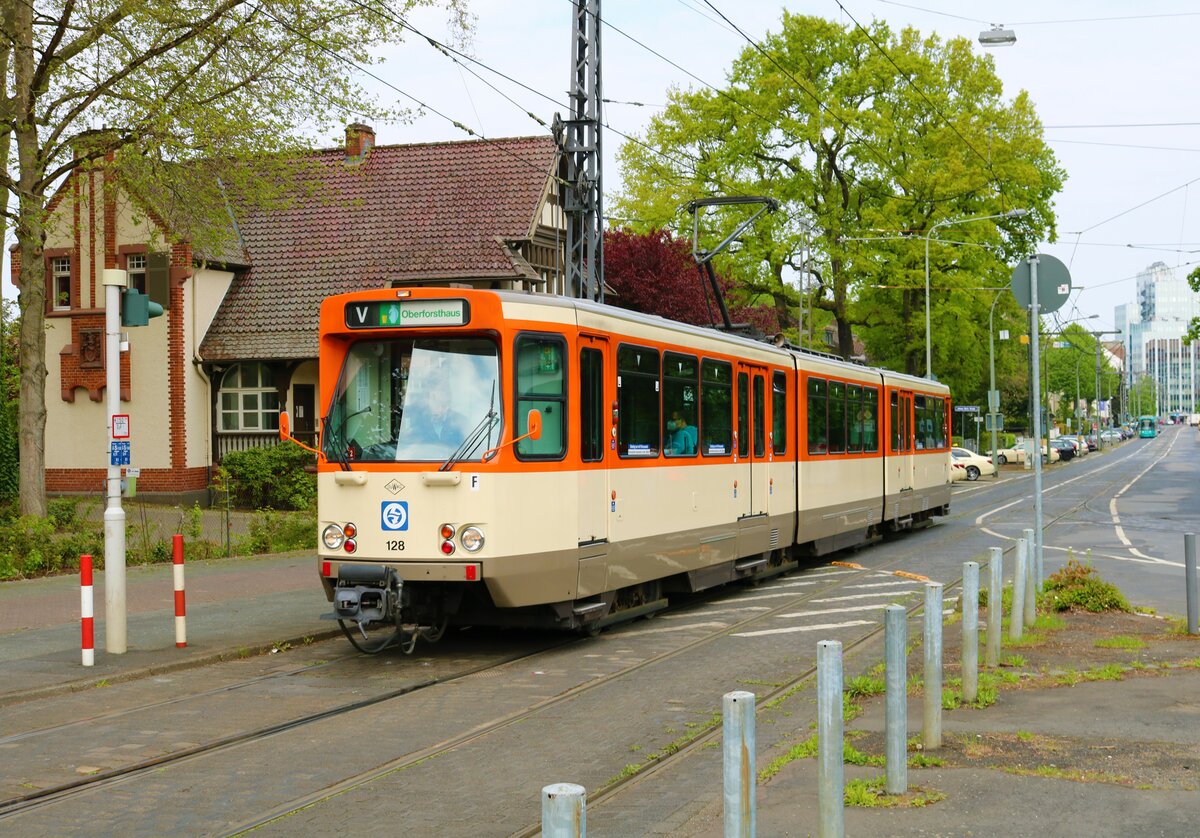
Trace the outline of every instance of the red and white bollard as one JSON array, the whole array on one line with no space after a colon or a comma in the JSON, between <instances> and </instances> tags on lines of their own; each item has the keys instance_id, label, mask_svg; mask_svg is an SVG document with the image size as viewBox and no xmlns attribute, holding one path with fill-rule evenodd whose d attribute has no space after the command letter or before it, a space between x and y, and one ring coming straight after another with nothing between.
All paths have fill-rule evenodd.
<instances>
[{"instance_id":1,"label":"red and white bollard","mask_svg":"<svg viewBox=\"0 0 1200 838\"><path fill-rule=\"evenodd\" d=\"M84 553L80 558L81 588L81 622L82 644L82 666L94 666L94 618L93 573L92 556Z\"/></svg>"},{"instance_id":2,"label":"red and white bollard","mask_svg":"<svg viewBox=\"0 0 1200 838\"><path fill-rule=\"evenodd\" d=\"M176 533L173 537L173 562L176 648L186 647L186 630L184 576L183 536Z\"/></svg>"}]
</instances>

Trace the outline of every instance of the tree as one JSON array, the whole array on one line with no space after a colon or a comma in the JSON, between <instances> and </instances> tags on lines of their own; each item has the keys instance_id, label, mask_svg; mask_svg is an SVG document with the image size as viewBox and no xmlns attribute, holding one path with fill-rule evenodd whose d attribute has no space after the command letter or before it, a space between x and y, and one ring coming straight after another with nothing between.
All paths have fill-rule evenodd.
<instances>
[{"instance_id":1,"label":"tree","mask_svg":"<svg viewBox=\"0 0 1200 838\"><path fill-rule=\"evenodd\" d=\"M696 325L712 325L720 322L719 311L705 280L701 278L692 255L692 246L688 241L676 238L668 231L659 229L641 235L623 229L604 233L605 283L613 289L617 306ZM728 278L718 275L718 283L733 321L748 324L763 334L772 335L780 330L771 304L754 300Z\"/></svg>"},{"instance_id":2,"label":"tree","mask_svg":"<svg viewBox=\"0 0 1200 838\"><path fill-rule=\"evenodd\" d=\"M435 0L402 0L399 11L351 0L332 0L318 4L286 0L221 0L208 6L164 0L103 0L81 5L72 0L0 0L5 13L0 28L0 152L5 163L0 188L17 203L6 219L14 224L20 268L20 505L22 514L45 514L44 454L46 365L44 327L45 283L43 254L48 198L70 172L99 163L115 168L130 192L170 200L187 209L186 235L198 237L227 225L208 223L225 213L222 184L230 184L243 198L267 195L271 178L247 179L243 160L285 162L287 152L307 145L299 126L322 132L347 114L381 117L390 113L365 97L354 79L354 67L369 64L374 46L401 38L403 11ZM448 6L462 19L460 0L446 0ZM6 151L11 137L16 161ZM203 167L179 165L204 160Z\"/></svg>"},{"instance_id":3,"label":"tree","mask_svg":"<svg viewBox=\"0 0 1200 838\"><path fill-rule=\"evenodd\" d=\"M620 150L626 178L616 211L652 226L679 228L678 207L695 198L713 195L765 195L781 200L784 210L763 218L753 235L743 235L741 250L721 263L747 289L771 295L780 314L797 308L796 275L806 268L812 285L809 303L833 318L842 355L850 353L852 327L862 335L873 360L909 372L924 373L924 236L940 221L1026 209L1029 213L1018 222L980 221L948 228L961 235L937 237L988 245L952 248L932 242L931 259L937 375L956 389L986 381L987 347L979 333L994 294L961 290L994 285L1008 264L1054 233L1051 199L1065 177L1044 141L1032 106L1024 92L1005 102L990 57L978 55L964 38L947 42L907 29L897 34L878 21L867 31L784 12L779 31L741 53L721 90L671 91L667 108L653 119L646 135ZM805 266L805 245L810 243L813 256Z\"/></svg>"}]
</instances>

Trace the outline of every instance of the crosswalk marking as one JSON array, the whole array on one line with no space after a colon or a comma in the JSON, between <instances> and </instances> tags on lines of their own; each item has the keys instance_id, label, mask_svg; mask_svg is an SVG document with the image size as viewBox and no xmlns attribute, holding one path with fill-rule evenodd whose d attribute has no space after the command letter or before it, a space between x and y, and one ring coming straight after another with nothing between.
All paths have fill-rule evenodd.
<instances>
[{"instance_id":1,"label":"crosswalk marking","mask_svg":"<svg viewBox=\"0 0 1200 838\"><path fill-rule=\"evenodd\" d=\"M757 637L771 635L822 630L829 630L850 627L875 624L877 621L858 620L839 623L834 623L804 626L797 626L748 632L734 633L732 637Z\"/></svg>"}]
</instances>

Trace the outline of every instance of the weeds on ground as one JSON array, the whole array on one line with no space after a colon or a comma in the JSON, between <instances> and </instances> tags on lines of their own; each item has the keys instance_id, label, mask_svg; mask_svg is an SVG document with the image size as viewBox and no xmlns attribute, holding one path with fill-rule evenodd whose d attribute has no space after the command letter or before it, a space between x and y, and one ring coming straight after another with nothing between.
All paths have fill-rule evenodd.
<instances>
[{"instance_id":1,"label":"weeds on ground","mask_svg":"<svg viewBox=\"0 0 1200 838\"><path fill-rule=\"evenodd\" d=\"M1131 612L1131 608L1125 598L1115 586L1101 579L1091 565L1072 559L1062 568L1045 579L1045 592L1039 597L1039 603L1044 609L1058 611L1077 609L1097 613L1109 611Z\"/></svg>"},{"instance_id":2,"label":"weeds on ground","mask_svg":"<svg viewBox=\"0 0 1200 838\"><path fill-rule=\"evenodd\" d=\"M1123 649L1132 650L1146 648L1146 643L1139 638L1127 635L1123 635L1097 640L1094 644L1095 647L1100 648Z\"/></svg>"}]
</instances>

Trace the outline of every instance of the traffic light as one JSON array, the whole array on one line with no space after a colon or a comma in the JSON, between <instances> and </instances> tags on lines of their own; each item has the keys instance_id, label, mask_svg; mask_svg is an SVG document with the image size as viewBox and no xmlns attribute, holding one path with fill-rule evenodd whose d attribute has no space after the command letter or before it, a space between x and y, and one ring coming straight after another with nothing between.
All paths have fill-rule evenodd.
<instances>
[{"instance_id":1,"label":"traffic light","mask_svg":"<svg viewBox=\"0 0 1200 838\"><path fill-rule=\"evenodd\" d=\"M148 325L149 318L161 316L164 311L162 304L151 301L148 296L133 288L129 288L122 292L121 325L127 327Z\"/></svg>"}]
</instances>

